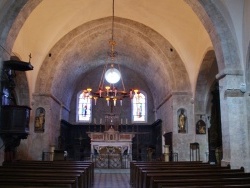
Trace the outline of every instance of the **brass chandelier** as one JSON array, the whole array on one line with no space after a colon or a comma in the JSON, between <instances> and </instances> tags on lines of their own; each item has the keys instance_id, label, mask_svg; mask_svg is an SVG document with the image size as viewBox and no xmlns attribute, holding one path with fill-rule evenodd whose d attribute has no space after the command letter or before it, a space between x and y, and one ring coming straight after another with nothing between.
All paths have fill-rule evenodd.
<instances>
[{"instance_id":1,"label":"brass chandelier","mask_svg":"<svg viewBox=\"0 0 250 188\"><path fill-rule=\"evenodd\" d=\"M106 100L109 107L110 103L115 107L118 101L122 107L122 101L124 98L128 98L128 96L131 100L135 94L139 94L140 93L138 89L131 89L128 91L126 91L121 72L120 65L115 63L115 59L116 59L118 53L114 50L116 43L114 39L114 0L113 0L112 23L111 39L109 40L110 50L108 53L108 59L105 64L103 70L97 91L94 91L90 88L84 89L83 92L83 97L85 98L94 99L95 104L96 106L97 100L97 99L102 98ZM122 89L123 90L120 90L114 85L120 81L121 79Z\"/></svg>"}]
</instances>

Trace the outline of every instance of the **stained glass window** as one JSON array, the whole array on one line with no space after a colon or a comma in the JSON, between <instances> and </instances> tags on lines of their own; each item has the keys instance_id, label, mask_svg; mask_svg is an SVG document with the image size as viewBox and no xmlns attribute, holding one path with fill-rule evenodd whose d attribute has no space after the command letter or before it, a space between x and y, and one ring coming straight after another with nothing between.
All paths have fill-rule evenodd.
<instances>
[{"instance_id":1,"label":"stained glass window","mask_svg":"<svg viewBox=\"0 0 250 188\"><path fill-rule=\"evenodd\" d=\"M147 116L146 111L146 95L144 93L140 92L139 94L134 95L132 102L132 118L133 122L146 122L146 114Z\"/></svg>"},{"instance_id":2,"label":"stained glass window","mask_svg":"<svg viewBox=\"0 0 250 188\"><path fill-rule=\"evenodd\" d=\"M84 94L82 93L80 93L78 97L78 98L77 119L78 123L79 121L86 122L90 122L92 113L91 107L92 109L92 99L88 97L84 97Z\"/></svg>"}]
</instances>

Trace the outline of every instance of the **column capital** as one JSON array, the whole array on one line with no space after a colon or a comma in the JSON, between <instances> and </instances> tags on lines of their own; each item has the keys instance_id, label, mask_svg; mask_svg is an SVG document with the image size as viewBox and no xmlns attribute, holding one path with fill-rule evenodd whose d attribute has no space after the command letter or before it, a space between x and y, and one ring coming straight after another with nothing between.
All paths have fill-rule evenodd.
<instances>
[{"instance_id":1,"label":"column capital","mask_svg":"<svg viewBox=\"0 0 250 188\"><path fill-rule=\"evenodd\" d=\"M228 75L243 76L244 73L242 69L226 69L228 68L224 69L221 71L216 75L216 79L220 80L221 79Z\"/></svg>"}]
</instances>

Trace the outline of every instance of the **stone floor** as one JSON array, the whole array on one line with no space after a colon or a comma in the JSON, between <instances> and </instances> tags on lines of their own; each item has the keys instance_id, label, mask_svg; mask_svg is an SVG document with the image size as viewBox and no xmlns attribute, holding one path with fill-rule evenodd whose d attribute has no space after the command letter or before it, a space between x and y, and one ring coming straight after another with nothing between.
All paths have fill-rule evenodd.
<instances>
[{"instance_id":1,"label":"stone floor","mask_svg":"<svg viewBox=\"0 0 250 188\"><path fill-rule=\"evenodd\" d=\"M94 184L93 188L129 188L131 187L129 183L130 179L130 174L129 169L95 169L95 175L94 173L95 178L94 180Z\"/></svg>"}]
</instances>

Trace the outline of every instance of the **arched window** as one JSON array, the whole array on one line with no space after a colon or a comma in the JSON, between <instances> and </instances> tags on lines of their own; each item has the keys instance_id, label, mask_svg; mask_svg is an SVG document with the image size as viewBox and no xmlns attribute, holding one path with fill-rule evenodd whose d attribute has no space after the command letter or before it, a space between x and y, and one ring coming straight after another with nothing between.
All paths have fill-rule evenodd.
<instances>
[{"instance_id":1,"label":"arched window","mask_svg":"<svg viewBox=\"0 0 250 188\"><path fill-rule=\"evenodd\" d=\"M147 121L146 103L147 102L146 100L146 96L145 92L142 91L138 94L134 95L132 102L132 122L141 122L143 123Z\"/></svg>"},{"instance_id":2,"label":"arched window","mask_svg":"<svg viewBox=\"0 0 250 188\"><path fill-rule=\"evenodd\" d=\"M78 98L77 102L78 106L77 104L77 122L90 122L91 120L92 112L91 108L92 110L92 99L88 97L84 97L84 94L81 92L79 92L78 95L77 100Z\"/></svg>"}]
</instances>

